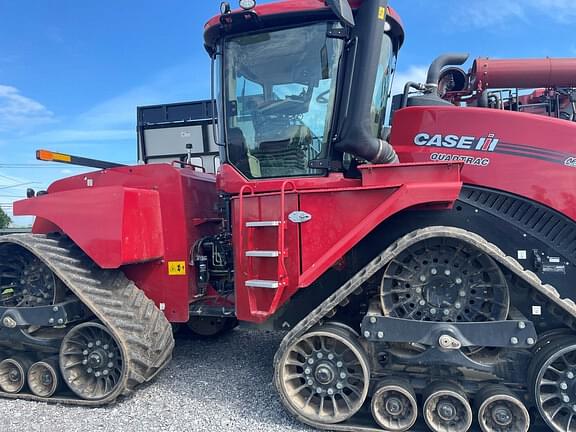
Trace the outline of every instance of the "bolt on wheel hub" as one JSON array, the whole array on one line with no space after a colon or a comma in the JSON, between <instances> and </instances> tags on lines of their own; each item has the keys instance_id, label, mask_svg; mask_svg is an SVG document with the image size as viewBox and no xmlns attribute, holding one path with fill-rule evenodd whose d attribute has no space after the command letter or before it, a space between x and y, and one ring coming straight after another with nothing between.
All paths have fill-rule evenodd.
<instances>
[{"instance_id":1,"label":"bolt on wheel hub","mask_svg":"<svg viewBox=\"0 0 576 432\"><path fill-rule=\"evenodd\" d=\"M385 405L386 411L389 415L393 416L397 416L402 413L402 412L404 408L401 400L400 399L395 397L391 397L391 398L387 400Z\"/></svg>"},{"instance_id":2,"label":"bolt on wheel hub","mask_svg":"<svg viewBox=\"0 0 576 432\"><path fill-rule=\"evenodd\" d=\"M443 420L447 422L453 421L455 419L457 412L456 408L453 403L447 401L443 401L438 403L437 410L439 417Z\"/></svg>"},{"instance_id":3,"label":"bolt on wheel hub","mask_svg":"<svg viewBox=\"0 0 576 432\"><path fill-rule=\"evenodd\" d=\"M512 422L513 416L511 411L507 406L501 405L494 408L493 409L492 417L494 422L499 426L509 426Z\"/></svg>"},{"instance_id":4,"label":"bolt on wheel hub","mask_svg":"<svg viewBox=\"0 0 576 432\"><path fill-rule=\"evenodd\" d=\"M330 384L334 379L335 375L331 366L329 365L320 365L316 370L315 376L317 381L321 384L326 385Z\"/></svg>"},{"instance_id":5,"label":"bolt on wheel hub","mask_svg":"<svg viewBox=\"0 0 576 432\"><path fill-rule=\"evenodd\" d=\"M8 374L8 377L11 383L19 382L22 378L22 376L20 372L17 368L13 367L15 368L11 368Z\"/></svg>"}]
</instances>

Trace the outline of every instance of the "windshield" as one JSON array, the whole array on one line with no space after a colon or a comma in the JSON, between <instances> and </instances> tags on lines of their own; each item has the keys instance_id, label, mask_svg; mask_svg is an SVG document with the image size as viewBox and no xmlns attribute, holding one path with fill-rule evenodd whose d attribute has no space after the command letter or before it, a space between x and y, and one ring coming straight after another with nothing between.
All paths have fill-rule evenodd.
<instances>
[{"instance_id":1,"label":"windshield","mask_svg":"<svg viewBox=\"0 0 576 432\"><path fill-rule=\"evenodd\" d=\"M343 44L341 40L327 37L327 32L340 24L323 22L303 27L242 36L226 40L224 47L224 108L228 161L249 178L260 178L319 175L322 171L308 167L310 161L326 157L337 81L336 77Z\"/></svg>"}]
</instances>

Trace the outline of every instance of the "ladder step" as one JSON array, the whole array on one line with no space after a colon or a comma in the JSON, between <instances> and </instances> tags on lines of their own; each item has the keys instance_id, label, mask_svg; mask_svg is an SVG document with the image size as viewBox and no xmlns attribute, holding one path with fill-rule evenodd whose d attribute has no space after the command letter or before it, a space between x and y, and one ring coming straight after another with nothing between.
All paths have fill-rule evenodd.
<instances>
[{"instance_id":1,"label":"ladder step","mask_svg":"<svg viewBox=\"0 0 576 432\"><path fill-rule=\"evenodd\" d=\"M264 280L247 280L245 283L246 287L259 288L276 289L280 286L278 281Z\"/></svg>"},{"instance_id":2,"label":"ladder step","mask_svg":"<svg viewBox=\"0 0 576 432\"><path fill-rule=\"evenodd\" d=\"M268 258L275 258L279 257L279 251L275 251L269 250L271 251L263 250L255 250L253 251L246 251L246 257Z\"/></svg>"},{"instance_id":3,"label":"ladder step","mask_svg":"<svg viewBox=\"0 0 576 432\"><path fill-rule=\"evenodd\" d=\"M280 226L281 222L279 221L254 221L250 222L246 222L246 227L253 227L251 228L258 227L276 227Z\"/></svg>"}]
</instances>

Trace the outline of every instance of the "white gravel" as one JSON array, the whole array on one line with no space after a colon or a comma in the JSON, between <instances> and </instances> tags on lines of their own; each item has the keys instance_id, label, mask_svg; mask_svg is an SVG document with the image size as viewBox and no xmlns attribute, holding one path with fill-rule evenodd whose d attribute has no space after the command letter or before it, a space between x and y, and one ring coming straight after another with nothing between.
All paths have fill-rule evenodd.
<instances>
[{"instance_id":1,"label":"white gravel","mask_svg":"<svg viewBox=\"0 0 576 432\"><path fill-rule=\"evenodd\" d=\"M181 336L177 337L177 344L172 362L151 384L139 389L133 396L103 408L82 408L23 401L0 400L0 432L45 432L104 431L108 432L205 431L251 431L307 431L311 430L293 420L284 410L278 399L272 383L272 359L281 339L281 334L261 331L238 329L216 340L195 340Z\"/></svg>"}]
</instances>

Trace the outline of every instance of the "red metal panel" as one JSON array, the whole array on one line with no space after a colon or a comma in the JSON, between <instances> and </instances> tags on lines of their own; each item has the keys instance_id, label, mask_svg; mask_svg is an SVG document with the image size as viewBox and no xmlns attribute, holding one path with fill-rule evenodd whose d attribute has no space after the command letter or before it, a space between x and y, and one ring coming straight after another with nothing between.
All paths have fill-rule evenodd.
<instances>
[{"instance_id":1,"label":"red metal panel","mask_svg":"<svg viewBox=\"0 0 576 432\"><path fill-rule=\"evenodd\" d=\"M272 3L262 4L258 5L254 10L260 16L299 13L312 12L324 9L328 9L324 0L290 0L286 1L280 1ZM210 19L205 25L205 31L208 31L212 27L220 25L220 14ZM403 27L403 24L401 19L397 12L392 8L388 6L388 15L391 17ZM353 8L357 8L362 4L362 0L350 0L349 2ZM233 12L240 11L238 9Z\"/></svg>"},{"instance_id":2,"label":"red metal panel","mask_svg":"<svg viewBox=\"0 0 576 432\"><path fill-rule=\"evenodd\" d=\"M284 257L272 258L249 258L245 256L246 250L256 250L279 251L279 230L285 230L285 239L286 249L285 262L287 273L287 285L282 296L281 304L291 297L297 289L300 265L300 257L298 225L289 222L285 226L271 227L246 228L246 222L263 221L286 221L290 213L298 209L298 196L294 193L286 193L285 198L285 208L284 215L281 214L281 194L274 194L243 196L242 201L242 215L240 211L240 197L233 198L233 229L235 265L236 307L237 316L241 320L261 322L268 318L270 314L264 313L256 313L250 305L250 295L254 296L256 306L259 311L264 312L269 311L277 290L262 288L249 288L245 286L245 282L252 279L269 280L279 280L278 263Z\"/></svg>"},{"instance_id":3,"label":"red metal panel","mask_svg":"<svg viewBox=\"0 0 576 432\"><path fill-rule=\"evenodd\" d=\"M163 256L164 246L161 229L162 222L160 211L158 191L127 188L116 186L58 192L14 203L14 214L34 214L52 222L59 227L65 227L66 234L80 246L102 268L118 268L124 265L157 259Z\"/></svg>"},{"instance_id":4,"label":"red metal panel","mask_svg":"<svg viewBox=\"0 0 576 432\"><path fill-rule=\"evenodd\" d=\"M217 183L218 189L231 194L238 194L242 188L248 185L255 193L278 192L281 188L286 179L268 179L248 180L244 177L234 168L227 164L220 166L220 171L217 176ZM341 173L334 173L325 177L312 177L290 178L290 181L298 191L324 188L344 188L357 187L361 185L361 180L344 178Z\"/></svg>"},{"instance_id":5,"label":"red metal panel","mask_svg":"<svg viewBox=\"0 0 576 432\"><path fill-rule=\"evenodd\" d=\"M341 188L321 188L326 179L316 178L319 188L287 193L285 219L292 210L300 209L312 215L311 221L300 224L286 221L287 244L288 284L282 294L280 305L285 304L298 289L309 286L383 221L402 210L424 204L434 204L448 209L457 198L461 190L460 164L409 164L369 166L363 170L364 186ZM259 311L250 308L250 289L243 286L247 279L273 279L276 261L268 258L261 261L248 261L244 256L245 250L270 250L277 243L277 229L272 227L259 228L253 232L244 226L247 221L280 220L281 193L257 195L246 195L234 199L234 239L236 270L237 313L240 320L261 322L270 317L273 311L266 313L266 306L270 304L277 291L269 289L254 290ZM243 192L249 191L252 186L244 187ZM298 226L300 230L300 246L298 242Z\"/></svg>"},{"instance_id":6,"label":"red metal panel","mask_svg":"<svg viewBox=\"0 0 576 432\"><path fill-rule=\"evenodd\" d=\"M306 275L308 271L313 271L328 254L333 255L330 250L336 245L354 228L365 224L365 218L373 212L382 202L386 202L397 189L393 188L386 189L366 190L353 190L332 192L328 191L312 194L301 194L301 209L312 216L311 220L301 225L301 233L303 241L302 258L302 272ZM339 256L335 259L340 258L342 247L337 245L334 252ZM307 276L303 277L304 286L308 285Z\"/></svg>"},{"instance_id":7,"label":"red metal panel","mask_svg":"<svg viewBox=\"0 0 576 432\"><path fill-rule=\"evenodd\" d=\"M391 165L367 166L363 171L363 176L372 175L371 187L346 191L323 191L316 193L302 193L300 200L301 209L312 215L312 221L302 224L302 243L303 267L299 285L305 287L310 285L383 221L403 210L423 204L435 204L449 208L457 198L461 189L460 170L457 164L409 165ZM396 177L405 182L395 187ZM379 177L381 180L380 185L376 184Z\"/></svg>"},{"instance_id":8,"label":"red metal panel","mask_svg":"<svg viewBox=\"0 0 576 432\"><path fill-rule=\"evenodd\" d=\"M397 112L394 117L391 140L402 162L419 162L450 158L464 158L465 164L461 174L464 183L483 186L513 193L544 204L576 220L576 123L532 114L477 108L449 107L410 107ZM476 150L480 138L487 139L491 135L491 143ZM465 140L460 147L454 146L463 136ZM477 141L470 141L465 137L470 137Z\"/></svg>"},{"instance_id":9,"label":"red metal panel","mask_svg":"<svg viewBox=\"0 0 576 432\"><path fill-rule=\"evenodd\" d=\"M196 172L190 169L177 169L165 164L110 169L68 178L56 182L50 186L48 195L16 204L15 209L19 212L38 216L34 226L34 233L61 231L69 235L102 267L116 267L121 263L140 261L146 253L150 259L155 255L162 258L146 263L121 266L122 270L159 306L163 309L168 319L174 322L184 322L188 320L188 305L196 292L194 268L186 265L186 275L168 275L169 261L189 262L190 251L197 238L214 233L218 230L216 204L217 196L214 176ZM131 195L122 207L115 191L126 190L136 190L135 194L148 197L139 200ZM162 251L158 253L147 243L158 237L163 239ZM42 203L55 203L46 206ZM155 201L149 197L156 196ZM71 235L77 230L79 234Z\"/></svg>"}]
</instances>

